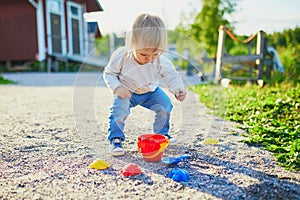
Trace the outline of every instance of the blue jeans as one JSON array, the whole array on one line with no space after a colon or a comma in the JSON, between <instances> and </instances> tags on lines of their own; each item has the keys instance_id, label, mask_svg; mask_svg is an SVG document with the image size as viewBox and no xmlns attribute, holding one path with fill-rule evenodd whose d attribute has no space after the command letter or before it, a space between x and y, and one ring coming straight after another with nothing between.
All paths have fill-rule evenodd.
<instances>
[{"instance_id":1,"label":"blue jeans","mask_svg":"<svg viewBox=\"0 0 300 200\"><path fill-rule=\"evenodd\" d=\"M130 108L134 107L138 105L142 106L146 108L155 112L155 117L153 125L153 129L154 133L162 134L163 135L167 135L169 130L170 113L171 113L173 106L171 103L170 99L162 89L158 87L155 91L142 94L137 94L133 93L131 98L122 98L116 95L113 96L113 103L110 108L109 125L108 131L109 135L108 136L108 140L117 137L124 141L125 137L123 130L124 130L125 122L126 119L130 113Z\"/></svg>"}]
</instances>

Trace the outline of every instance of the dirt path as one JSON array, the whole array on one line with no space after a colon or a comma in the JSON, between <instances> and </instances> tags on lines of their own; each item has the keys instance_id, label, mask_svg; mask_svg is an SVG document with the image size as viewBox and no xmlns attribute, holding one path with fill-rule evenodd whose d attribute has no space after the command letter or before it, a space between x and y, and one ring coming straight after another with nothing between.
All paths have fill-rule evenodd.
<instances>
[{"instance_id":1,"label":"dirt path","mask_svg":"<svg viewBox=\"0 0 300 200\"><path fill-rule=\"evenodd\" d=\"M127 140L124 146L127 151L124 157L114 158L107 154L108 148L106 137L108 111L111 100L111 94L100 79L95 86L79 84L63 86L45 85L36 87L26 86L0 86L1 103L0 108L0 199L7 199L179 199L300 199L300 174L287 171L277 165L271 153L253 146L249 146L241 142L243 131L236 128L236 124L213 116L206 107L198 103L198 97L190 92L187 101L179 103L171 96L174 106L171 121L171 133L178 139L178 144L168 147L164 156L177 156L189 153L192 158L173 167L166 166L161 163L146 163L137 151L136 144L138 135L144 133L151 133L153 114L141 108L133 109L131 114L127 121L125 129ZM129 178L122 176L119 172L122 167L129 163L135 163L141 167L144 174ZM177 168L184 169L190 174L189 182L177 182L167 177L170 171ZM112 165L109 169L102 171L91 170L87 166L95 159L104 159ZM219 145L203 145L203 139L211 136L219 139Z\"/></svg>"}]
</instances>

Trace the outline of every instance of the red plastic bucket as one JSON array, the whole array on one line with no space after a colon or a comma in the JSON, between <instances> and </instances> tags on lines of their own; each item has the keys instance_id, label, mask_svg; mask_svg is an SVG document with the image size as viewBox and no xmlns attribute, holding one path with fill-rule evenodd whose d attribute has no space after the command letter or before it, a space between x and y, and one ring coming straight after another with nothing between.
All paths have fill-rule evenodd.
<instances>
[{"instance_id":1,"label":"red plastic bucket","mask_svg":"<svg viewBox=\"0 0 300 200\"><path fill-rule=\"evenodd\" d=\"M138 147L138 151L142 153L143 157L146 162L160 162L163 156L164 151L167 146L169 145L169 141L167 137L163 135L157 134L143 134L138 137L138 144L137 142Z\"/></svg>"}]
</instances>

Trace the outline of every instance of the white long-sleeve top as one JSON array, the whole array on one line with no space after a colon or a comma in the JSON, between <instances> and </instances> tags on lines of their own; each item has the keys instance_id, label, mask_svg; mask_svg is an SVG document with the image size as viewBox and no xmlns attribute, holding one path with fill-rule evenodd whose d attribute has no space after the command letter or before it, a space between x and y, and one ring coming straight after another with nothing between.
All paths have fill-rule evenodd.
<instances>
[{"instance_id":1,"label":"white long-sleeve top","mask_svg":"<svg viewBox=\"0 0 300 200\"><path fill-rule=\"evenodd\" d=\"M138 64L134 59L133 55L127 53L125 47L121 47L114 51L107 66L105 67L103 75L105 83L112 91L116 88L120 86L124 86L132 92L138 94L143 94L152 91L154 91L159 85L160 78L173 94L177 90L184 90L184 85L181 78L175 68L172 62L163 55L158 56L154 61L143 65Z\"/></svg>"}]
</instances>

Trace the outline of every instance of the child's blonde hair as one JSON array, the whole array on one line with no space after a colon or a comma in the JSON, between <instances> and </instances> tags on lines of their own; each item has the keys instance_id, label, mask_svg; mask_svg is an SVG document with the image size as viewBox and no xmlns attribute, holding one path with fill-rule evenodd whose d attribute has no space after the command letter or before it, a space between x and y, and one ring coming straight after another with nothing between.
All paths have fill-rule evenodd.
<instances>
[{"instance_id":1,"label":"child's blonde hair","mask_svg":"<svg viewBox=\"0 0 300 200\"><path fill-rule=\"evenodd\" d=\"M160 17L154 15L146 14L142 14L137 17L133 23L131 30L127 33L126 38L126 46L129 51L133 51L138 49L151 48L157 49L161 51L162 52L166 51L168 47L168 39L167 30L164 23Z\"/></svg>"}]
</instances>

